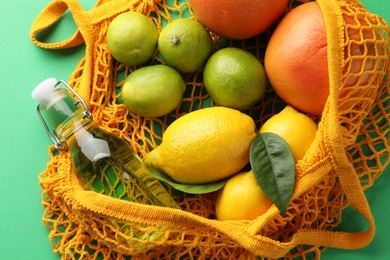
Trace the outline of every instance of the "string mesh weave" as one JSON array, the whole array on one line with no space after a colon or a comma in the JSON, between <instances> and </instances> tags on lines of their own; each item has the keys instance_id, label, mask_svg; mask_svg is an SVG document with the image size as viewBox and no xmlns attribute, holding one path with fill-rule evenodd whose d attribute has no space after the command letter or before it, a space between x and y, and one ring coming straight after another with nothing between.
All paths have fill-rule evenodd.
<instances>
[{"instance_id":1,"label":"string mesh weave","mask_svg":"<svg viewBox=\"0 0 390 260\"><path fill-rule=\"evenodd\" d=\"M215 193L200 195L178 194L175 198L185 213L166 210L167 216L160 216L161 212L150 206L141 206L102 197L82 191L72 170L70 157L67 151L58 152L49 147L50 160L46 170L39 176L43 191L44 223L50 230L50 238L54 250L60 253L64 259L94 259L99 256L105 259L126 259L129 255L133 259L241 259L276 258L280 253L268 251L266 246L257 246L272 239L282 249L282 243L290 243L299 230L332 230L340 224L343 210L349 205L349 190L339 174L336 158L345 156L349 164L344 168L352 167L362 190L370 188L389 162L390 113L389 44L389 27L383 19L367 11L358 1L350 0L329 1L333 4L324 4L327 0L318 1L325 16L335 16L341 27L334 27L333 46L339 47L328 51L331 61L331 87L336 95L329 98L323 117L314 119L319 122L319 134L303 160L297 162L296 177L296 191L286 214L279 214L274 206L264 215L253 221L229 221L222 224L215 220L214 203ZM101 1L88 14L94 30L93 41L87 41L81 27L87 47L86 55L80 62L68 81L88 103L95 122L104 129L128 141L132 147L141 157L160 144L162 134L169 124L179 117L191 111L214 105L207 93L201 80L202 71L185 76L187 87L181 106L167 116L153 119L140 117L129 112L122 103L120 89L125 77L136 68L123 66L114 60L108 50L105 39L108 26L117 13L107 7L105 16L98 16L99 7L117 0ZM161 30L164 24L179 17L196 18L186 1L133 1L129 0L126 8L122 7L120 12L134 10L149 16ZM269 85L265 97L247 112L254 119L258 127L274 114L282 110L285 104L275 94ZM215 50L228 46L235 46L250 51L261 61L273 28L265 33L245 41L229 41L212 34ZM318 258L327 245L306 246L294 242L292 247L286 247L284 258L289 259L313 252ZM139 232L150 234L159 230L164 225L164 237L156 241L148 241L148 235L142 242L145 246L140 248L133 246L140 240L133 236ZM339 154L333 154L328 140L338 139ZM290 1L289 10L307 1ZM163 63L156 52L151 64ZM338 137L331 135L333 129L340 129ZM86 87L82 79L88 76L90 84ZM333 6L339 12L332 14L329 6ZM140 215L128 215L135 208ZM122 211L117 205L126 205ZM336 113L327 112L331 110L336 107ZM326 24L330 33L329 26L330 17ZM63 1L71 6L71 1Z\"/></svg>"}]
</instances>

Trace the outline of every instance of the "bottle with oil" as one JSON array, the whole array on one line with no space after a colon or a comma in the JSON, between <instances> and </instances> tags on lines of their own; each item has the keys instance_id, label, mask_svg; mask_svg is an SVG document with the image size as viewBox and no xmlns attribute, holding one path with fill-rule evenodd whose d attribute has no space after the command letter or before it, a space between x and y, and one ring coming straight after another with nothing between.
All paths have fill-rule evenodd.
<instances>
[{"instance_id":1,"label":"bottle with oil","mask_svg":"<svg viewBox=\"0 0 390 260\"><path fill-rule=\"evenodd\" d=\"M49 78L38 85L32 92L32 97L38 102L37 111L46 131L57 149L68 149L72 158L73 168L84 188L88 190L93 190L102 194L134 202L152 205L164 206L179 209L180 208L158 180L153 177L141 159L124 140L98 127L91 119L91 114L86 104L66 82L57 80L53 78ZM148 238L154 239L163 234L161 230ZM78 101L71 96L72 92ZM65 88L60 87L61 83Z\"/></svg>"}]
</instances>

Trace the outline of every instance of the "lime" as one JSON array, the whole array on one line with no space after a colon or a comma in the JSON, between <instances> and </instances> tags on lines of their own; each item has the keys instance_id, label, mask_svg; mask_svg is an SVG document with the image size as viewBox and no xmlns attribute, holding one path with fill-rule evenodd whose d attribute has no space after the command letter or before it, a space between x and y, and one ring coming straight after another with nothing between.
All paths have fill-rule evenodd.
<instances>
[{"instance_id":1,"label":"lime","mask_svg":"<svg viewBox=\"0 0 390 260\"><path fill-rule=\"evenodd\" d=\"M161 32L158 41L158 45L159 51L164 60L167 65L171 66L181 72L186 73L191 73L197 71L204 65L208 57L211 55L213 42L209 33L201 23L187 18L181 18L171 22L164 27Z\"/></svg>"},{"instance_id":2,"label":"lime","mask_svg":"<svg viewBox=\"0 0 390 260\"><path fill-rule=\"evenodd\" d=\"M266 87L266 76L263 65L258 61L256 57L249 52L235 47L227 47L216 52L210 57L205 66L203 74L205 88L208 92L213 100L219 105L228 107L240 110L244 110L249 108L260 100L264 95Z\"/></svg>"},{"instance_id":3,"label":"lime","mask_svg":"<svg viewBox=\"0 0 390 260\"><path fill-rule=\"evenodd\" d=\"M109 50L114 58L118 61L129 66L134 66L142 64L151 59L156 49L158 38L158 31L156 25L149 18L142 14L135 12L127 12L119 15L112 20L107 30L106 40Z\"/></svg>"},{"instance_id":4,"label":"lime","mask_svg":"<svg viewBox=\"0 0 390 260\"><path fill-rule=\"evenodd\" d=\"M132 72L125 80L122 87L122 94L123 102L130 111L138 115L148 117L157 117L165 115L169 113L179 106L181 102L185 88L185 84L179 72L168 66L160 64L142 67Z\"/></svg>"}]
</instances>

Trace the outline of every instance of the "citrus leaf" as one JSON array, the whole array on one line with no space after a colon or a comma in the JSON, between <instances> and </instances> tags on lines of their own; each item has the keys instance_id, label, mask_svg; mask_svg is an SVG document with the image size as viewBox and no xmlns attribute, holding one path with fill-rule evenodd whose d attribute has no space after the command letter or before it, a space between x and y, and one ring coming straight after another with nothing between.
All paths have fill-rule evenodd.
<instances>
[{"instance_id":1,"label":"citrus leaf","mask_svg":"<svg viewBox=\"0 0 390 260\"><path fill-rule=\"evenodd\" d=\"M295 181L295 162L290 149L286 141L276 134L272 133L263 133L257 135L253 141L250 148L250 163L258 184L267 196L277 207L282 213L285 213L290 202L293 193Z\"/></svg>"},{"instance_id":2,"label":"citrus leaf","mask_svg":"<svg viewBox=\"0 0 390 260\"><path fill-rule=\"evenodd\" d=\"M216 191L220 189L224 186L228 179L224 179L220 181L211 183L201 184L185 184L179 183L174 180L166 174L160 171L152 165L151 164L150 171L152 176L161 181L162 181L171 186L175 189L184 192L192 194L201 194L208 193Z\"/></svg>"}]
</instances>

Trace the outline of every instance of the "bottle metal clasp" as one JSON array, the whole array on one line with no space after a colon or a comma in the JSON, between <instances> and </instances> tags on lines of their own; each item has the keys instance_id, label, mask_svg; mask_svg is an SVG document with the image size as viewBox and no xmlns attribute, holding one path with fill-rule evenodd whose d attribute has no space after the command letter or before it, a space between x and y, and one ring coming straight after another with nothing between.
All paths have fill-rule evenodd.
<instances>
[{"instance_id":1,"label":"bottle metal clasp","mask_svg":"<svg viewBox=\"0 0 390 260\"><path fill-rule=\"evenodd\" d=\"M63 143L58 137L55 130L53 130L53 134L50 130L40 110L40 105L38 104L37 108L37 112L46 132L51 140L54 144L56 149L60 150L64 149L64 147ZM59 80L55 85L55 87L58 87L61 83L72 93L73 93L78 100L75 102L75 106L81 103L85 110L83 113L85 118L86 117L91 118L92 116L91 112L88 107L85 101L78 95L76 91L71 88L65 81L61 80Z\"/></svg>"}]
</instances>

